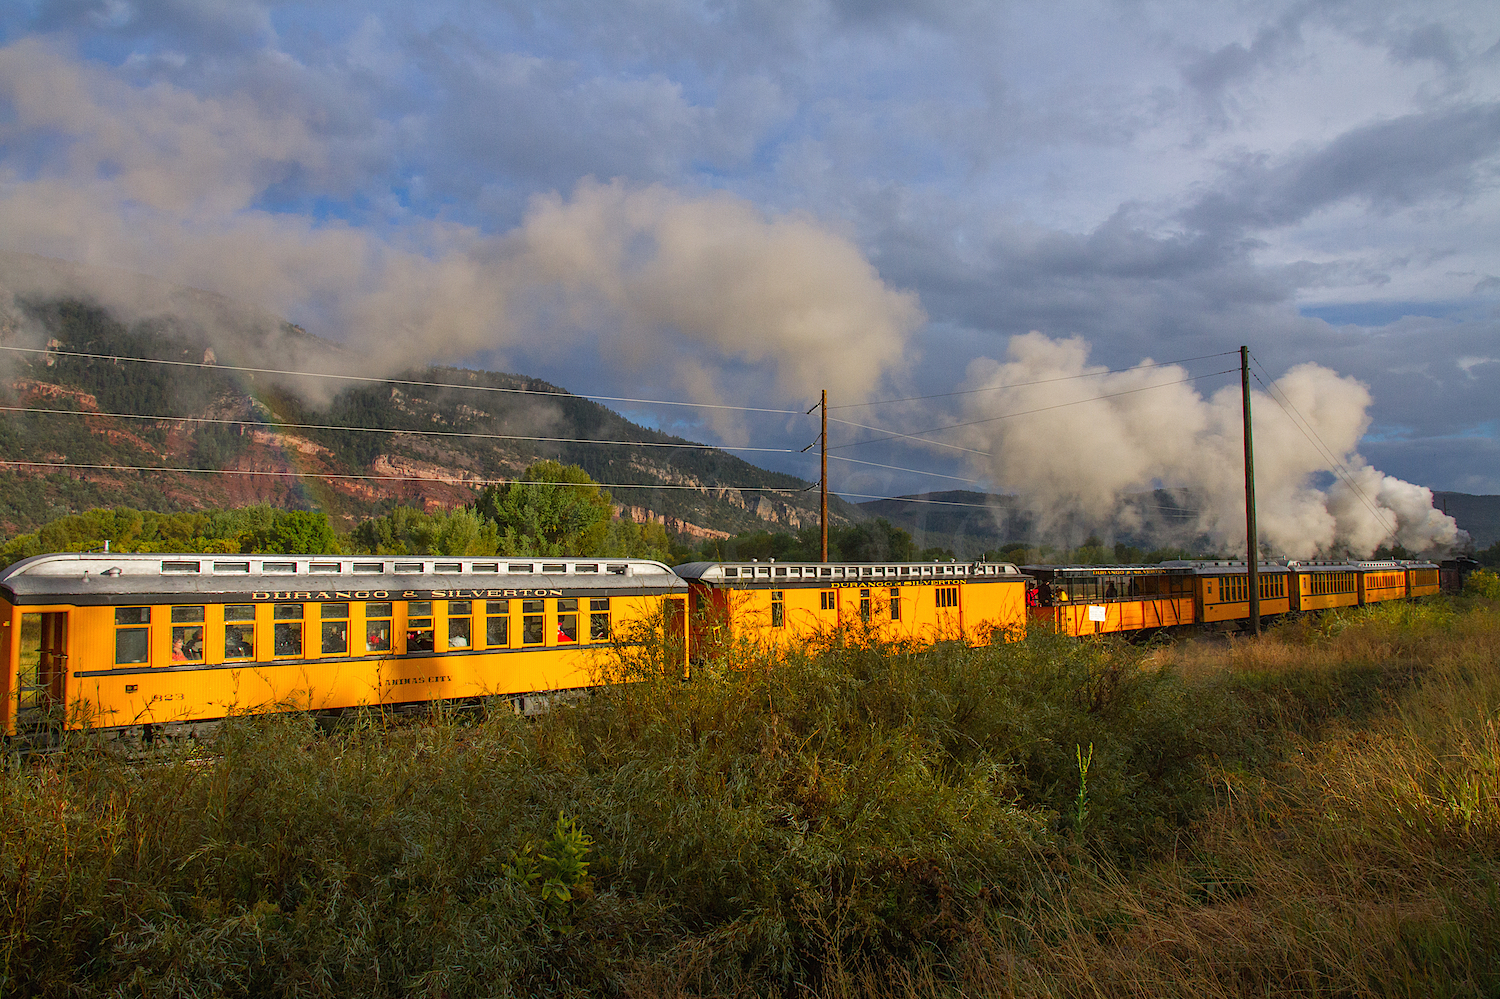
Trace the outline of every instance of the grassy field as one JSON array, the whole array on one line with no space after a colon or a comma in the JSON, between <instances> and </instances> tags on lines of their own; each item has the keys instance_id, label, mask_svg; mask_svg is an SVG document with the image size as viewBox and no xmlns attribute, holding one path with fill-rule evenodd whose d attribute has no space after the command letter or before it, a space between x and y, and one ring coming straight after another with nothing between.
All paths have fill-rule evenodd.
<instances>
[{"instance_id":1,"label":"grassy field","mask_svg":"<svg viewBox=\"0 0 1500 999\"><path fill-rule=\"evenodd\" d=\"M503 713L399 724L371 716L326 733L302 716L233 720L208 745L165 748L147 762L124 763L85 740L51 757L8 765L0 784L0 995L464 996L570 994L649 996L1476 996L1500 993L1500 617L1494 602L1468 598L1391 606L1286 624L1259 639L1203 639L1148 647L1036 637L1012 646L918 650L846 642L774 662L747 652L684 683L651 680L651 662L621 663L626 682L531 722Z\"/></svg>"}]
</instances>

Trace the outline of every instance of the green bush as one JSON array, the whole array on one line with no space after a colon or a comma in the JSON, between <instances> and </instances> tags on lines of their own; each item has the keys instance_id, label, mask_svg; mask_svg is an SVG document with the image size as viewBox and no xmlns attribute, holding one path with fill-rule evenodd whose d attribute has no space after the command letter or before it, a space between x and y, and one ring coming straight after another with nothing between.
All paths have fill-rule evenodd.
<instances>
[{"instance_id":1,"label":"green bush","mask_svg":"<svg viewBox=\"0 0 1500 999\"><path fill-rule=\"evenodd\" d=\"M1493 570L1481 569L1471 573L1465 582L1464 593L1492 600L1500 600L1500 574Z\"/></svg>"}]
</instances>

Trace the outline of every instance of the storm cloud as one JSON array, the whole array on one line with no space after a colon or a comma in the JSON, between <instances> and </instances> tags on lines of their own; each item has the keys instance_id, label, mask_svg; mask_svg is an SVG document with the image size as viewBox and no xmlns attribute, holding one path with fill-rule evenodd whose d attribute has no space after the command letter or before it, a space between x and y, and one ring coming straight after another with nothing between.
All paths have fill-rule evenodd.
<instances>
[{"instance_id":1,"label":"storm cloud","mask_svg":"<svg viewBox=\"0 0 1500 999\"><path fill-rule=\"evenodd\" d=\"M962 383L978 359L1006 357L1012 337L1082 338L1106 369L1209 355L1247 343L1273 371L1327 370L1329 391L1353 378L1369 395L1348 453L1420 486L1498 492L1500 284L1500 16L1490 3L1313 4L1284 0L1229 6L1082 1L1054 9L980 3L689 3L297 6L44 0L0 13L0 248L122 269L225 293L351 344L382 365L411 357L513 367L591 393L804 406L824 386L842 403L939 395ZM725 422L647 407L631 415L690 433L801 448L811 422L750 414ZM847 452L876 464L971 477L959 455L897 437ZM870 465L841 469L840 489L879 495L938 487L950 481ZM931 402L860 409L857 422L906 432L961 414ZM982 486L1019 489L992 468ZM806 459L785 458L781 467L808 475ZM846 444L870 434L839 425Z\"/></svg>"}]
</instances>

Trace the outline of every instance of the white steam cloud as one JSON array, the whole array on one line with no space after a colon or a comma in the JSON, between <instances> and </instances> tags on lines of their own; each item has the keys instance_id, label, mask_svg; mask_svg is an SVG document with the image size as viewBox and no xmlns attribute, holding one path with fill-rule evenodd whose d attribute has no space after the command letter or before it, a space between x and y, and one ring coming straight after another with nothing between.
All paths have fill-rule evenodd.
<instances>
[{"instance_id":1,"label":"white steam cloud","mask_svg":"<svg viewBox=\"0 0 1500 999\"><path fill-rule=\"evenodd\" d=\"M1075 517L1100 524L1118 516L1123 497L1161 485L1188 487L1201 503L1189 533L1204 532L1233 551L1245 540L1241 392L1237 383L1203 397L1183 368L1144 361L1133 369L1113 373L1088 361L1089 346L1080 338L1056 340L1035 332L1011 338L1005 363L986 358L971 363L965 388L981 390L968 395L961 444L987 454L974 462L988 479L1020 493L1046 532ZM1318 488L1333 466L1273 397L1253 391L1252 405L1259 534L1263 546L1296 558L1343 551L1365 556L1381 545L1396 543L1417 551L1450 547L1461 539L1455 520L1433 509L1431 490L1383 474L1367 465L1355 449L1369 423L1370 391L1361 383L1314 364L1303 364L1285 373L1275 385L1291 409L1305 418L1311 432L1349 472L1326 488Z\"/></svg>"},{"instance_id":2,"label":"white steam cloud","mask_svg":"<svg viewBox=\"0 0 1500 999\"><path fill-rule=\"evenodd\" d=\"M162 83L141 88L32 39L0 48L0 109L9 108L0 155L0 248L87 264L74 276L105 304L137 317L182 306L162 297L172 285L206 289L295 320L314 313L313 331L337 338L372 371L461 358L481 350L534 358L594 350L614 368L656 373L703 401L749 389L721 382L716 373L734 365L761 373L753 388L799 402L826 385L844 398L863 399L902 359L910 334L924 319L914 296L889 289L852 241L805 218L768 218L742 198L583 181L570 196L537 197L515 230L495 235L474 227L405 216L384 232L257 207L262 196L288 176L338 195L350 182L340 171L351 151L334 149L299 117L237 97L202 97ZM153 275L160 284L100 274L97 266ZM11 276L12 292L37 291Z\"/></svg>"}]
</instances>

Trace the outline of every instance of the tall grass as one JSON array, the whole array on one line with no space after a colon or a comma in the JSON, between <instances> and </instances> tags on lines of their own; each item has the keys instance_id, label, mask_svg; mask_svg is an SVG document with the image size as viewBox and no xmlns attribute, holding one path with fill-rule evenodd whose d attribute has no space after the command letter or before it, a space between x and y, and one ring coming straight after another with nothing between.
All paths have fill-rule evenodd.
<instances>
[{"instance_id":1,"label":"tall grass","mask_svg":"<svg viewBox=\"0 0 1500 999\"><path fill-rule=\"evenodd\" d=\"M1494 674L1500 629L1487 603L1393 608L1284 626L1264 638L1143 648L1046 636L976 650L950 643L923 650L855 640L771 655L741 649L682 678L649 651L611 666L617 683L529 722L502 710L477 720L441 713L415 723L364 716L327 733L302 715L232 719L205 745L172 745L148 760L125 761L87 738L50 757L10 763L0 781L0 987L4 995L806 995L1247 995L1301 989L1309 994L1480 994L1496 984L1500 826L1500 679Z\"/></svg>"}]
</instances>

